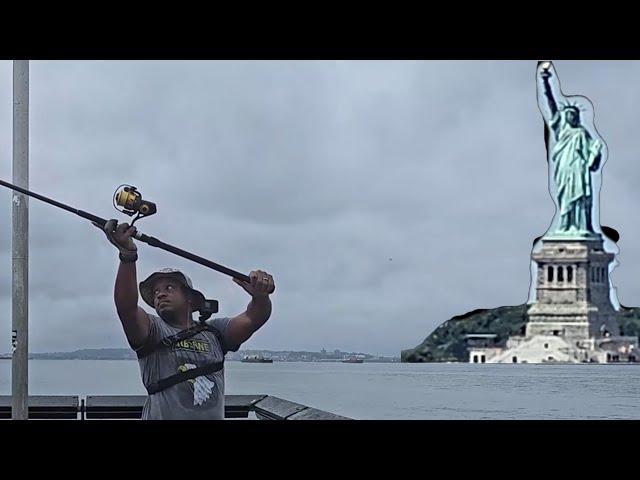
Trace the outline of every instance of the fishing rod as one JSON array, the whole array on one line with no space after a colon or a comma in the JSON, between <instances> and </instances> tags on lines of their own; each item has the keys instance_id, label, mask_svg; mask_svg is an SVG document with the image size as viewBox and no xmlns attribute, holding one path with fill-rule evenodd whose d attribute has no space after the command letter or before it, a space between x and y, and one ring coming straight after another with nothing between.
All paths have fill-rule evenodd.
<instances>
[{"instance_id":1,"label":"fishing rod","mask_svg":"<svg viewBox=\"0 0 640 480\"><path fill-rule=\"evenodd\" d=\"M131 224L132 226L139 219L155 214L157 210L155 203L143 199L141 194L135 187L128 185L120 185L114 195L113 202L116 209L130 216L136 215ZM159 248L239 280L250 283L250 277L244 274L164 242L154 237L145 234L139 231L135 231L134 238L151 246ZM107 220L87 212L72 207L4 181L0 179L0 185L6 187L77 215L102 227L106 224Z\"/></svg>"}]
</instances>

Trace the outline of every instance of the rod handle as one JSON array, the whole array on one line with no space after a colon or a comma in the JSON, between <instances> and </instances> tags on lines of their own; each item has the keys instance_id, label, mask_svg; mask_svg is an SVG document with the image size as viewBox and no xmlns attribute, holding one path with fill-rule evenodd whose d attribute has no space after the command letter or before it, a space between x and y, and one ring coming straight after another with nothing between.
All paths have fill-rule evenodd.
<instances>
[{"instance_id":1,"label":"rod handle","mask_svg":"<svg viewBox=\"0 0 640 480\"><path fill-rule=\"evenodd\" d=\"M212 269L216 271L245 282L250 283L251 281L250 277L242 273L216 263L204 258L163 242L154 237L145 234L137 230L133 237L138 240L148 244L148 245L156 247L177 255Z\"/></svg>"}]
</instances>

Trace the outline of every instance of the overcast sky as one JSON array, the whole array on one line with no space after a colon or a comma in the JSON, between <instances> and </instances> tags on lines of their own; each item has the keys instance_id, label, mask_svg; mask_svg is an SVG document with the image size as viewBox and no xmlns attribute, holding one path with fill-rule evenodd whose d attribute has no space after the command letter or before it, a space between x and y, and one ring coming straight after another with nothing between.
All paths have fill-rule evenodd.
<instances>
[{"instance_id":1,"label":"overcast sky","mask_svg":"<svg viewBox=\"0 0 640 480\"><path fill-rule=\"evenodd\" d=\"M116 186L131 182L158 205L158 214L139 223L141 231L243 272L260 267L273 274L277 285L272 318L244 347L275 349L338 349L393 355L420 342L441 322L473 309L525 303L530 285L529 260L533 239L546 231L556 208L548 192L542 118L536 101L535 61L376 61L53 62L32 61L31 66L30 189L104 217L124 219L110 204ZM36 352L127 346L111 300L118 253L98 230L84 220L32 199L30 203L30 350ZM640 305L640 221L640 128L637 120L640 101L640 62L556 62L564 94L589 96L595 106L595 125L609 147L601 194L601 223L621 232L619 263L612 276L622 305ZM140 243L139 281L157 268L171 266L184 269L208 297L217 298L226 317L243 311L249 298L230 278ZM1 189L0 288L0 352L10 351L11 191ZM12 63L0 60L0 178L11 181Z\"/></svg>"}]
</instances>

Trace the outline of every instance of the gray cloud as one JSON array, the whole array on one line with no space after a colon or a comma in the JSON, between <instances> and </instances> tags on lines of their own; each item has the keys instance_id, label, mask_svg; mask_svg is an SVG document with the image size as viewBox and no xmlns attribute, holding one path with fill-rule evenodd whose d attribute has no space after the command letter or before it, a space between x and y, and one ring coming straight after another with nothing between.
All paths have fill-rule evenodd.
<instances>
[{"instance_id":1,"label":"gray cloud","mask_svg":"<svg viewBox=\"0 0 640 480\"><path fill-rule=\"evenodd\" d=\"M112 192L119 183L132 183L159 206L159 214L139 224L143 231L241 271L263 268L273 273L277 282L273 318L246 346L270 348L340 348L392 354L416 344L445 319L475 308L518 304L526 301L529 285L529 258L533 239L547 230L555 208L548 191L542 119L536 103L535 62L131 62L35 62L31 62L31 189L108 218L119 215L111 207ZM31 200L31 348L35 351L126 345L111 301L117 254L98 231L78 218ZM640 257L636 217L639 137L635 132L640 66L638 62L562 62L556 62L565 95L584 94L594 102L596 126L610 148L601 193L601 222L621 232L619 266L612 275L621 303L637 305L640 292L634 273ZM242 311L248 299L228 278L142 244L139 279L157 268L172 265L185 269L206 293L220 299L222 315ZM0 258L7 274L0 278L0 308L8 314L0 322L0 351L8 350L10 331L10 193L6 190L0 213L6 220L0 231ZM0 178L11 179L11 62L0 63Z\"/></svg>"}]
</instances>

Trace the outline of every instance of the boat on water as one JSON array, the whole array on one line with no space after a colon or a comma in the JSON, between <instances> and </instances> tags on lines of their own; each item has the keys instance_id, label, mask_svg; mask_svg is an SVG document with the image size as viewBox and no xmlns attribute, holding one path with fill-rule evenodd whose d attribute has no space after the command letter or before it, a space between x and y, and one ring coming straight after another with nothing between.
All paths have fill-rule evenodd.
<instances>
[{"instance_id":1,"label":"boat on water","mask_svg":"<svg viewBox=\"0 0 640 480\"><path fill-rule=\"evenodd\" d=\"M260 355L245 355L241 360L241 362L246 363L273 363L273 359L264 357Z\"/></svg>"},{"instance_id":2,"label":"boat on water","mask_svg":"<svg viewBox=\"0 0 640 480\"><path fill-rule=\"evenodd\" d=\"M345 357L342 361L342 363L363 363L363 359L355 357Z\"/></svg>"}]
</instances>

